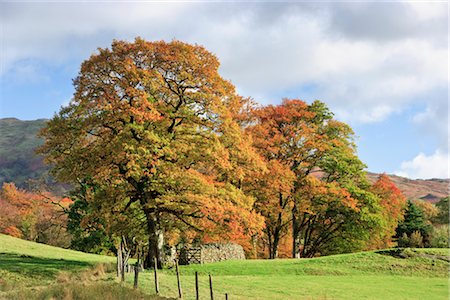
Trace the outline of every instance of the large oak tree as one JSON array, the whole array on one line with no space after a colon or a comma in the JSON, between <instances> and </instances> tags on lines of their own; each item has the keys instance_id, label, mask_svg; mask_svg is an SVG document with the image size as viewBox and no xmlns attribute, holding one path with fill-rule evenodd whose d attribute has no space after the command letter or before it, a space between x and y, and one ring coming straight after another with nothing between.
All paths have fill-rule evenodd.
<instances>
[{"instance_id":1,"label":"large oak tree","mask_svg":"<svg viewBox=\"0 0 450 300\"><path fill-rule=\"evenodd\" d=\"M138 38L134 43L114 41L110 49L101 49L82 64L80 72L74 81L75 91L72 101L50 120L41 134L47 140L40 151L53 166L53 172L59 180L72 183L85 179L104 188L119 191L110 193L124 196L102 199L117 211L124 211L137 203L145 214L149 243L148 259L157 258L159 266L162 261L165 225L169 220L194 228L202 225L241 226L239 230L250 234L260 226L260 220L251 210L253 198L245 196L239 188L239 182L246 176L259 168L260 161L249 145L249 139L243 137L238 118L241 109L247 101L236 94L234 86L218 74L219 63L216 57L202 47L177 41L167 42L148 42ZM217 214L216 207L226 207L232 216L237 216L236 211L245 211L253 217L254 222L249 224L229 219ZM204 220L211 221L205 225Z\"/></svg>"}]
</instances>

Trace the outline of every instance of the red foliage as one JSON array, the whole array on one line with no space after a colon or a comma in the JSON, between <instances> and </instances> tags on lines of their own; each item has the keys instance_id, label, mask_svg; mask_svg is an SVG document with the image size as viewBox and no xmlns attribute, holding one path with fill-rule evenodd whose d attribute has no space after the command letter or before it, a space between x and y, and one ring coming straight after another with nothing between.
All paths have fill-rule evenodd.
<instances>
[{"instance_id":1,"label":"red foliage","mask_svg":"<svg viewBox=\"0 0 450 300\"><path fill-rule=\"evenodd\" d=\"M374 233L368 247L370 249L376 249L387 248L393 246L392 236L395 234L395 230L399 222L402 220L404 211L406 204L406 198L402 193L386 174L381 174L372 187L372 192L380 198L380 203L382 210L382 216L384 220L384 227L382 231L378 233Z\"/></svg>"},{"instance_id":2,"label":"red foliage","mask_svg":"<svg viewBox=\"0 0 450 300\"><path fill-rule=\"evenodd\" d=\"M17 227L13 226L9 226L3 230L3 233L14 237L21 238L22 238L23 234Z\"/></svg>"},{"instance_id":3,"label":"red foliage","mask_svg":"<svg viewBox=\"0 0 450 300\"><path fill-rule=\"evenodd\" d=\"M29 240L44 242L52 242L49 240L55 238L55 236L50 237L50 232L52 231L52 227L56 226L63 227L65 221L65 217L62 211L64 207L67 207L73 202L67 198L61 199L48 193L38 194L19 189L12 183L4 183L0 192L0 232L6 234L16 237L20 237Z\"/></svg>"}]
</instances>

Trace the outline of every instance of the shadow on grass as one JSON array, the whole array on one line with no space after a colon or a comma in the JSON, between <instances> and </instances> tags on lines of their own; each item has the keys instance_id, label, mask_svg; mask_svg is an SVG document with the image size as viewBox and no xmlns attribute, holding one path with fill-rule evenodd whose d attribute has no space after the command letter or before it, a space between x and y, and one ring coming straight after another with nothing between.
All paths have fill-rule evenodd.
<instances>
[{"instance_id":1,"label":"shadow on grass","mask_svg":"<svg viewBox=\"0 0 450 300\"><path fill-rule=\"evenodd\" d=\"M53 279L61 271L76 271L91 266L91 263L61 259L52 259L22 255L7 253L0 253L0 270L2 270L13 273L17 273L23 276L30 277L37 277L45 279Z\"/></svg>"}]
</instances>

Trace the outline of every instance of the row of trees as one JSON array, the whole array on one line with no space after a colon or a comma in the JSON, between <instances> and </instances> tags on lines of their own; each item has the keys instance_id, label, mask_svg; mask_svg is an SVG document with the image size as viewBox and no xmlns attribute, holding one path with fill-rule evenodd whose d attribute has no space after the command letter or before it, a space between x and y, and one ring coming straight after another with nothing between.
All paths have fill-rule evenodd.
<instances>
[{"instance_id":1,"label":"row of trees","mask_svg":"<svg viewBox=\"0 0 450 300\"><path fill-rule=\"evenodd\" d=\"M318 101L308 104L300 100L285 99L280 105L260 107L237 94L233 85L218 74L218 59L202 47L181 42L148 42L137 38L134 43L114 41L110 49L101 49L82 64L78 77L74 80L75 92L72 101L50 120L40 135L46 139L39 152L45 155L57 179L77 187L72 196L75 202L71 210L71 225L83 245L98 238L113 243L118 238L131 241L138 247L148 249L147 263L156 258L160 267L163 261L163 245L184 242L230 240L240 243L248 251L257 251L258 245L267 245L271 259L277 257L280 240L287 235L291 237L293 257L310 257L320 254L350 251L367 247L383 247L389 244L406 201L386 176L373 186L368 183L364 171L364 164L357 158L351 127L335 119L324 103Z\"/></svg>"}]
</instances>

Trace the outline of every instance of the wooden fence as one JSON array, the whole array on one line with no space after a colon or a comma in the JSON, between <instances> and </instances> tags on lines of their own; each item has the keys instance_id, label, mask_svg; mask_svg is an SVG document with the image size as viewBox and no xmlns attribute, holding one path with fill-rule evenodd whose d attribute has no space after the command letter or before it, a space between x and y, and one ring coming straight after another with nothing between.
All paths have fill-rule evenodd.
<instances>
[{"instance_id":1,"label":"wooden fence","mask_svg":"<svg viewBox=\"0 0 450 300\"><path fill-rule=\"evenodd\" d=\"M128 273L130 272L134 272L134 288L137 289L138 287L138 283L139 273L143 270L142 265L138 263L134 265L127 265L126 269ZM180 274L178 266L178 260L176 260L175 263L177 283L178 294L178 298L181 299L183 298L182 285L181 286ZM158 271L156 259L155 259L153 267L154 277L155 292L159 295L160 293L160 289L158 277ZM200 300L199 283L199 277L198 272L195 272L195 290L196 300ZM208 274L209 284L209 295L211 300L215 299L214 298L213 282L213 278L211 274ZM230 299L229 298L229 294L225 292L224 296L226 300Z\"/></svg>"}]
</instances>

